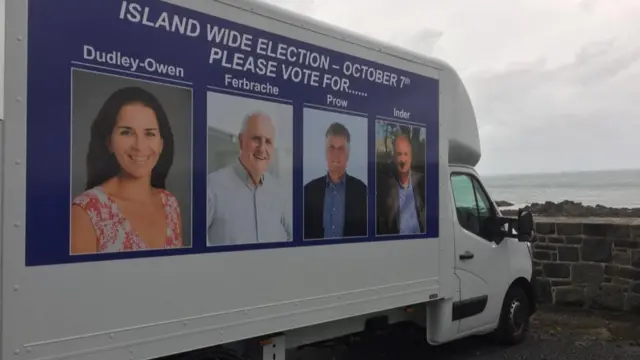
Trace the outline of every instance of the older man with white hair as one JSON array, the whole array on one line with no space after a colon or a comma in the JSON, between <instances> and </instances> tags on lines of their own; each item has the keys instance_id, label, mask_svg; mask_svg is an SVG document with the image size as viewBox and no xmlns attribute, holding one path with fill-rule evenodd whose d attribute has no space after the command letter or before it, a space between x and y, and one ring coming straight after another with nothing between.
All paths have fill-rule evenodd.
<instances>
[{"instance_id":1,"label":"older man with white hair","mask_svg":"<svg viewBox=\"0 0 640 360\"><path fill-rule=\"evenodd\" d=\"M238 157L233 163L210 174L207 180L207 242L209 246L292 241L291 211L290 197L285 192L292 189L283 189L277 179L268 173L268 168L275 151L275 127L270 116L262 112L252 112L243 119L242 127L238 137L240 152Z\"/></svg>"}]
</instances>

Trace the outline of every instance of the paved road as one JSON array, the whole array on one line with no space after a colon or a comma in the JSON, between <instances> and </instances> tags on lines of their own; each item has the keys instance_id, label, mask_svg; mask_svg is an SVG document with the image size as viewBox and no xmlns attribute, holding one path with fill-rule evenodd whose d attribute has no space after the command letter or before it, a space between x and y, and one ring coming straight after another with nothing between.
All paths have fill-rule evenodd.
<instances>
[{"instance_id":1,"label":"paved road","mask_svg":"<svg viewBox=\"0 0 640 360\"><path fill-rule=\"evenodd\" d=\"M533 359L548 360L556 359L565 360L579 360L640 359L640 317L602 313L586 312L573 310L545 308L533 320L531 332L527 341L520 345L508 348L496 345L483 336L458 341L438 347L430 347L421 339L419 332L413 335L405 333L382 337L350 346L335 346L331 349L308 349L295 354L288 355L287 359L304 360L434 360L502 360L506 359L525 360Z\"/></svg>"}]
</instances>

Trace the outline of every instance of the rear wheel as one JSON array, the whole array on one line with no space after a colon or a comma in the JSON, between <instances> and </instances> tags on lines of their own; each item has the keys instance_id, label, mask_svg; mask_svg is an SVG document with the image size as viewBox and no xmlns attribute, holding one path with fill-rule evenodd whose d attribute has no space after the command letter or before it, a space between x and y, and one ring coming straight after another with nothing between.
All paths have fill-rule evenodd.
<instances>
[{"instance_id":1,"label":"rear wheel","mask_svg":"<svg viewBox=\"0 0 640 360\"><path fill-rule=\"evenodd\" d=\"M509 289L505 297L501 313L499 325L496 331L497 340L507 345L515 345L524 341L529 330L531 311L529 299L526 293L521 287L516 286Z\"/></svg>"}]
</instances>

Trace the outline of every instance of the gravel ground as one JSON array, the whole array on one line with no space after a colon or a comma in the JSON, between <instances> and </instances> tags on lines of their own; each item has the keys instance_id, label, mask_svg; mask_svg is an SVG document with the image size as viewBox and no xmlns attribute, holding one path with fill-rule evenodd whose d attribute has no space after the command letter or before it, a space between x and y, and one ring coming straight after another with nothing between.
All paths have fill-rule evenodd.
<instances>
[{"instance_id":1,"label":"gravel ground","mask_svg":"<svg viewBox=\"0 0 640 360\"><path fill-rule=\"evenodd\" d=\"M427 346L420 333L404 332L353 343L349 347L335 345L330 348L319 348L306 349L287 355L287 359L302 360L415 360L421 359L440 360L496 360L501 359L579 360L640 359L640 317L629 315L561 308L542 307L532 320L532 324L528 340L515 347L504 347L497 345L485 337L473 337L437 347Z\"/></svg>"}]
</instances>

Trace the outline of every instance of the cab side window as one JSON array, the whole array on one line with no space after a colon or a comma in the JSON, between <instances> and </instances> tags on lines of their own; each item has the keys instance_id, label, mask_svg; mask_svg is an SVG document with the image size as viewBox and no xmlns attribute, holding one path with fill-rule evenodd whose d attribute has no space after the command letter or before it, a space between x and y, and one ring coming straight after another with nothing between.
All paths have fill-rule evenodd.
<instances>
[{"instance_id":1,"label":"cab side window","mask_svg":"<svg viewBox=\"0 0 640 360\"><path fill-rule=\"evenodd\" d=\"M458 220L461 226L465 229L475 234L479 234L480 225L478 215L477 205L473 183L468 176L461 174L453 174L451 177L451 182L455 203Z\"/></svg>"},{"instance_id":2,"label":"cab side window","mask_svg":"<svg viewBox=\"0 0 640 360\"><path fill-rule=\"evenodd\" d=\"M458 220L461 226L468 231L487 240L491 240L490 222L494 214L489 198L475 178L466 174L451 174L451 181L452 188Z\"/></svg>"}]
</instances>

